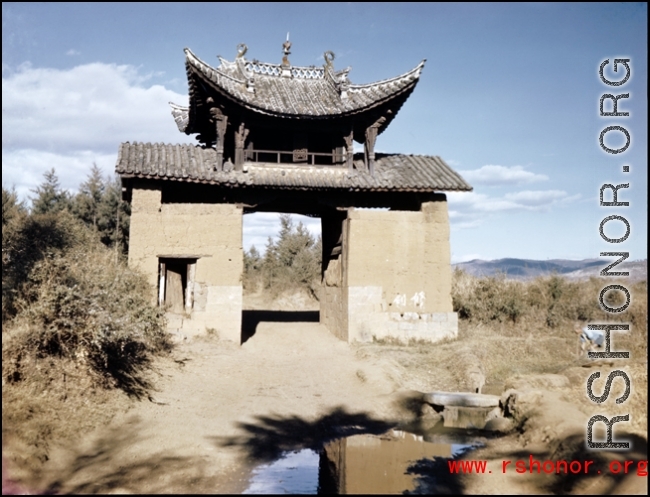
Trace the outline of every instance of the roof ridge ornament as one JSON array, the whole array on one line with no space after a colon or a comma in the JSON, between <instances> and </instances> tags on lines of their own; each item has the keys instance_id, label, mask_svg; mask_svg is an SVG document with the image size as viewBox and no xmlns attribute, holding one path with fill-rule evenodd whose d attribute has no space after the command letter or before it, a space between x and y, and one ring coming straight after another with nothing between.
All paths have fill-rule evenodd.
<instances>
[{"instance_id":1,"label":"roof ridge ornament","mask_svg":"<svg viewBox=\"0 0 650 497\"><path fill-rule=\"evenodd\" d=\"M289 33L288 31L286 41L284 42L282 46L283 48L283 52L282 65L290 65L290 63L287 56L291 54L290 50L292 45L290 41L289 40Z\"/></svg>"},{"instance_id":2,"label":"roof ridge ornament","mask_svg":"<svg viewBox=\"0 0 650 497\"><path fill-rule=\"evenodd\" d=\"M333 62L335 58L335 55L333 51L330 50L326 50L328 51L325 51L323 56L327 66L333 69Z\"/></svg>"},{"instance_id":3,"label":"roof ridge ornament","mask_svg":"<svg viewBox=\"0 0 650 497\"><path fill-rule=\"evenodd\" d=\"M237 45L237 52L236 59L243 58L246 53L248 49L247 45L243 43L241 43Z\"/></svg>"},{"instance_id":4,"label":"roof ridge ornament","mask_svg":"<svg viewBox=\"0 0 650 497\"><path fill-rule=\"evenodd\" d=\"M289 32L287 32L287 36L286 41L282 44L283 50L282 67L282 71L281 76L286 77L293 77L290 69L291 64L287 56L291 54L290 50L292 45L289 39Z\"/></svg>"},{"instance_id":5,"label":"roof ridge ornament","mask_svg":"<svg viewBox=\"0 0 650 497\"><path fill-rule=\"evenodd\" d=\"M334 52L330 50L326 50L323 55L325 62L324 68L325 72L333 83L341 99L347 99L350 85L348 78L348 74L350 67L338 72L335 72L333 62L335 58Z\"/></svg>"}]
</instances>

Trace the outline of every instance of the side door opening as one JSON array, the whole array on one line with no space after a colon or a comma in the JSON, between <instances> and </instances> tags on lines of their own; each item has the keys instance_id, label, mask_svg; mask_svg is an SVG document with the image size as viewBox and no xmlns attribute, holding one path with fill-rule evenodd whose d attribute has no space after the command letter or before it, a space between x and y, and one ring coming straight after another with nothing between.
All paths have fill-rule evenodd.
<instances>
[{"instance_id":1,"label":"side door opening","mask_svg":"<svg viewBox=\"0 0 650 497\"><path fill-rule=\"evenodd\" d=\"M193 294L195 270L197 258L185 258L159 257L159 277L158 300L159 306L163 307L169 312L180 314L183 313L191 313L193 305Z\"/></svg>"}]
</instances>

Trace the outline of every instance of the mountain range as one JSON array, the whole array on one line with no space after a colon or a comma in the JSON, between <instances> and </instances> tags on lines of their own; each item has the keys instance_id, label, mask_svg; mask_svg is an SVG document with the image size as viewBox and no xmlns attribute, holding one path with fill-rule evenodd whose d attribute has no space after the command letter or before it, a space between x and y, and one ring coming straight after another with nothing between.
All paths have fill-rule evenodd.
<instances>
[{"instance_id":1,"label":"mountain range","mask_svg":"<svg viewBox=\"0 0 650 497\"><path fill-rule=\"evenodd\" d=\"M475 276L491 276L503 274L508 278L517 279L531 279L536 277L557 274L570 279L586 279L600 276L600 271L617 259L612 257L577 260L555 259L543 260L536 260L509 258L488 261L477 259L452 265L453 268L457 268ZM629 271L629 279L633 281L647 280L647 259L632 261L626 260L609 271Z\"/></svg>"}]
</instances>

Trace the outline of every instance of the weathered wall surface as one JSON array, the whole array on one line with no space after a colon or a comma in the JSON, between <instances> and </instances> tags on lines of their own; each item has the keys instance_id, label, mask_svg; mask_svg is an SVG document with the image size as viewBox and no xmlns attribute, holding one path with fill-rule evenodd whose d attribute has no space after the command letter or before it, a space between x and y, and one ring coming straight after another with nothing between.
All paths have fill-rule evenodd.
<instances>
[{"instance_id":1,"label":"weathered wall surface","mask_svg":"<svg viewBox=\"0 0 650 497\"><path fill-rule=\"evenodd\" d=\"M338 338L344 341L348 341L347 302L347 288L343 284L342 272L343 270L342 257L330 261L324 274L320 297L320 320L328 329L333 334Z\"/></svg>"},{"instance_id":2,"label":"weathered wall surface","mask_svg":"<svg viewBox=\"0 0 650 497\"><path fill-rule=\"evenodd\" d=\"M343 341L348 341L347 302L347 287L345 283L345 275L343 246L345 246L345 233L343 232L344 220L346 216L346 212L333 212L321 217L322 227L323 265L323 275L320 296L320 321L327 327L330 332Z\"/></svg>"},{"instance_id":3,"label":"weathered wall surface","mask_svg":"<svg viewBox=\"0 0 650 497\"><path fill-rule=\"evenodd\" d=\"M423 203L420 211L381 211L351 210L346 221L347 238L345 264L348 292L348 341L367 341L373 337L380 338L392 337L404 340L415 339L436 341L457 335L457 315L452 311L449 230L446 198L440 194L437 200Z\"/></svg>"},{"instance_id":4,"label":"weathered wall surface","mask_svg":"<svg viewBox=\"0 0 650 497\"><path fill-rule=\"evenodd\" d=\"M242 208L231 204L202 204L162 203L160 190L144 187L140 188L134 187L132 193L132 209L130 231L129 265L144 272L154 288L158 288L158 260L159 256L172 257L197 257L194 287L194 305L190 318L183 320L183 330L190 332L200 332L208 328L216 328L221 338L239 342L241 337L241 321L242 295L241 276L243 269L242 230ZM152 301L156 302L156 295L151 295Z\"/></svg>"}]
</instances>

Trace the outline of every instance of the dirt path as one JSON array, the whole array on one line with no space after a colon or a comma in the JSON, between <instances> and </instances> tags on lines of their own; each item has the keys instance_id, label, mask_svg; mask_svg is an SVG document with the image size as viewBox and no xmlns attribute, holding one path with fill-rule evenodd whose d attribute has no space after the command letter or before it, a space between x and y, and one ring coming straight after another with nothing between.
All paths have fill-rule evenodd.
<instances>
[{"instance_id":1,"label":"dirt path","mask_svg":"<svg viewBox=\"0 0 650 497\"><path fill-rule=\"evenodd\" d=\"M173 355L175 360L162 361L158 364L159 378L151 401L138 402L126 415L117 417L109 426L95 434L84 444L71 451L67 448L53 453L47 469L49 487L58 492L88 493L103 492L124 493L193 492L243 491L247 480L246 468L257 462L267 461L283 450L303 448L315 443L333 424L379 431L386 428L380 421L393 413L390 394L398 387L388 376L381 364L357 357L348 345L336 339L318 323L278 323L260 322L254 336L241 346L214 340L199 340L179 346Z\"/></svg>"},{"instance_id":2,"label":"dirt path","mask_svg":"<svg viewBox=\"0 0 650 497\"><path fill-rule=\"evenodd\" d=\"M392 422L410 414L396 405L407 387L425 391L453 387L452 376L460 361L443 363L439 357L388 346L371 345L351 347L335 338L322 325L312 322L260 322L256 313L250 325L254 335L242 346L213 339L200 339L177 346L171 357L156 362L155 390L149 400L138 401L126 414L117 415L109 425L93 433L79 446L52 449L42 481L28 488L43 488L56 493L239 493L247 487L251 469L257 464L273 460L283 451L322 447L323 441L357 433L384 433ZM565 371L570 378L558 375L524 375L515 387L523 393L519 400L535 414L525 424L525 432L494 440L470 456L488 461L493 474L461 477L453 482L466 493L563 493L566 487L573 493L637 493L647 480L631 475L627 479L598 478L555 482L547 478L526 478L514 473L501 473L502 459L514 460L534 454L540 459L583 459L587 456L569 444L564 450L563 422L572 421L579 429L578 439L582 440L587 414L579 412L575 389L584 384L584 367ZM637 437L630 458L647 459L647 437ZM452 358L462 345L442 344L439 353ZM310 312L293 312L292 318L310 319ZM560 387L551 389L550 380L562 380ZM636 403L646 406L645 397Z\"/></svg>"}]
</instances>

